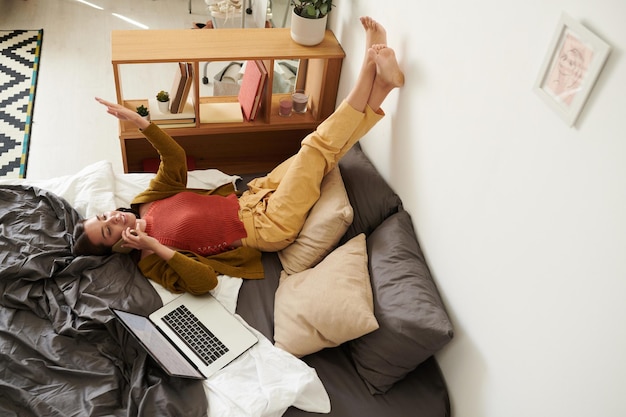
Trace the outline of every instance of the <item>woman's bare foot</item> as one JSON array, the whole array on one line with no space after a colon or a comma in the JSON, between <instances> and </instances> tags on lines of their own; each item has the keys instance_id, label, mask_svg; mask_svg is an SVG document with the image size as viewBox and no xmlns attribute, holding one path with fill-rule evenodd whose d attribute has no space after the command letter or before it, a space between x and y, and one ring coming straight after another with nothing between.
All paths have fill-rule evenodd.
<instances>
[{"instance_id":1,"label":"woman's bare foot","mask_svg":"<svg viewBox=\"0 0 626 417\"><path fill-rule=\"evenodd\" d=\"M372 58L376 63L376 80L374 81L381 83L391 89L401 87L404 85L404 75L399 66L393 50L385 45L379 44L374 44L368 51L368 56Z\"/></svg>"},{"instance_id":2,"label":"woman's bare foot","mask_svg":"<svg viewBox=\"0 0 626 417\"><path fill-rule=\"evenodd\" d=\"M380 107L387 96L392 90L404 85L404 75L400 69L393 50L386 47L386 31L384 27L370 17L362 17L360 20L366 33L366 51L360 73L354 86L346 98L346 102L358 111L364 112L368 105L375 112L380 112Z\"/></svg>"},{"instance_id":3,"label":"woman's bare foot","mask_svg":"<svg viewBox=\"0 0 626 417\"><path fill-rule=\"evenodd\" d=\"M365 30L366 34L366 50L372 46L376 44L380 44L387 45L386 29L379 23L370 17L369 16L365 16L360 18L362 25Z\"/></svg>"}]
</instances>

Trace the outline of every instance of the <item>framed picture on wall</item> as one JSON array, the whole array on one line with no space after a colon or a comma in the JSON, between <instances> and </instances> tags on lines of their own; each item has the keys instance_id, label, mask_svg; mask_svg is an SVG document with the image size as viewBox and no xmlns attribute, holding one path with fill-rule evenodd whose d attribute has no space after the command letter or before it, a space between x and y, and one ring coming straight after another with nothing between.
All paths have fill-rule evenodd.
<instances>
[{"instance_id":1,"label":"framed picture on wall","mask_svg":"<svg viewBox=\"0 0 626 417\"><path fill-rule=\"evenodd\" d=\"M581 111L602 69L610 51L610 46L581 24L564 13L560 20L535 84L535 90L546 102L553 109L561 116L568 126L573 126Z\"/></svg>"}]
</instances>

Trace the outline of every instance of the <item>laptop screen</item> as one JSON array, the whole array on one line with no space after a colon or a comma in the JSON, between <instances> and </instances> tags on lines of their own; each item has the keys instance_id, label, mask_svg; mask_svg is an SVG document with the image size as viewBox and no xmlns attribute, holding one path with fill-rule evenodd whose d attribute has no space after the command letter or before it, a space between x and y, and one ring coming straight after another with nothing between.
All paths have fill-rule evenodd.
<instances>
[{"instance_id":1,"label":"laptop screen","mask_svg":"<svg viewBox=\"0 0 626 417\"><path fill-rule=\"evenodd\" d=\"M129 331L140 343L146 350L162 367L167 372L171 375L197 379L204 378L175 347L159 330L148 318L119 310L112 309L115 314Z\"/></svg>"}]
</instances>

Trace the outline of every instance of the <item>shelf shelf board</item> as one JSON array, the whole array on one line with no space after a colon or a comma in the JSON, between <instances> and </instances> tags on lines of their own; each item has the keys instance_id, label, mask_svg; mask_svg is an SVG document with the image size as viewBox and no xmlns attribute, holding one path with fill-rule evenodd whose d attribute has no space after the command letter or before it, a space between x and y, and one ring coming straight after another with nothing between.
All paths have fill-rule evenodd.
<instances>
[{"instance_id":1,"label":"shelf shelf board","mask_svg":"<svg viewBox=\"0 0 626 417\"><path fill-rule=\"evenodd\" d=\"M297 44L290 38L290 28L254 29L191 30L187 29L167 30L152 30L148 31L134 30L112 31L112 64L169 62L220 61L232 59L235 51L237 56L241 56L247 59L298 59L304 57L312 59L344 59L345 54L331 30L327 30L323 42L313 47L308 47Z\"/></svg>"}]
</instances>

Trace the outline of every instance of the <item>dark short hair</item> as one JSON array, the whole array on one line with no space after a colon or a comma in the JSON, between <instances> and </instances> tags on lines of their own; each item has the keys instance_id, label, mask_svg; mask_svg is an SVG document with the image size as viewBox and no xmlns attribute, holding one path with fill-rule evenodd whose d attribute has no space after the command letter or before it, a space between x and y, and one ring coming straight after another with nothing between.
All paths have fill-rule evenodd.
<instances>
[{"instance_id":1,"label":"dark short hair","mask_svg":"<svg viewBox=\"0 0 626 417\"><path fill-rule=\"evenodd\" d=\"M85 231L85 219L81 219L76 225L74 229L74 244L72 252L75 256L88 255L108 255L112 253L112 249L108 245L96 244L90 241Z\"/></svg>"}]
</instances>

